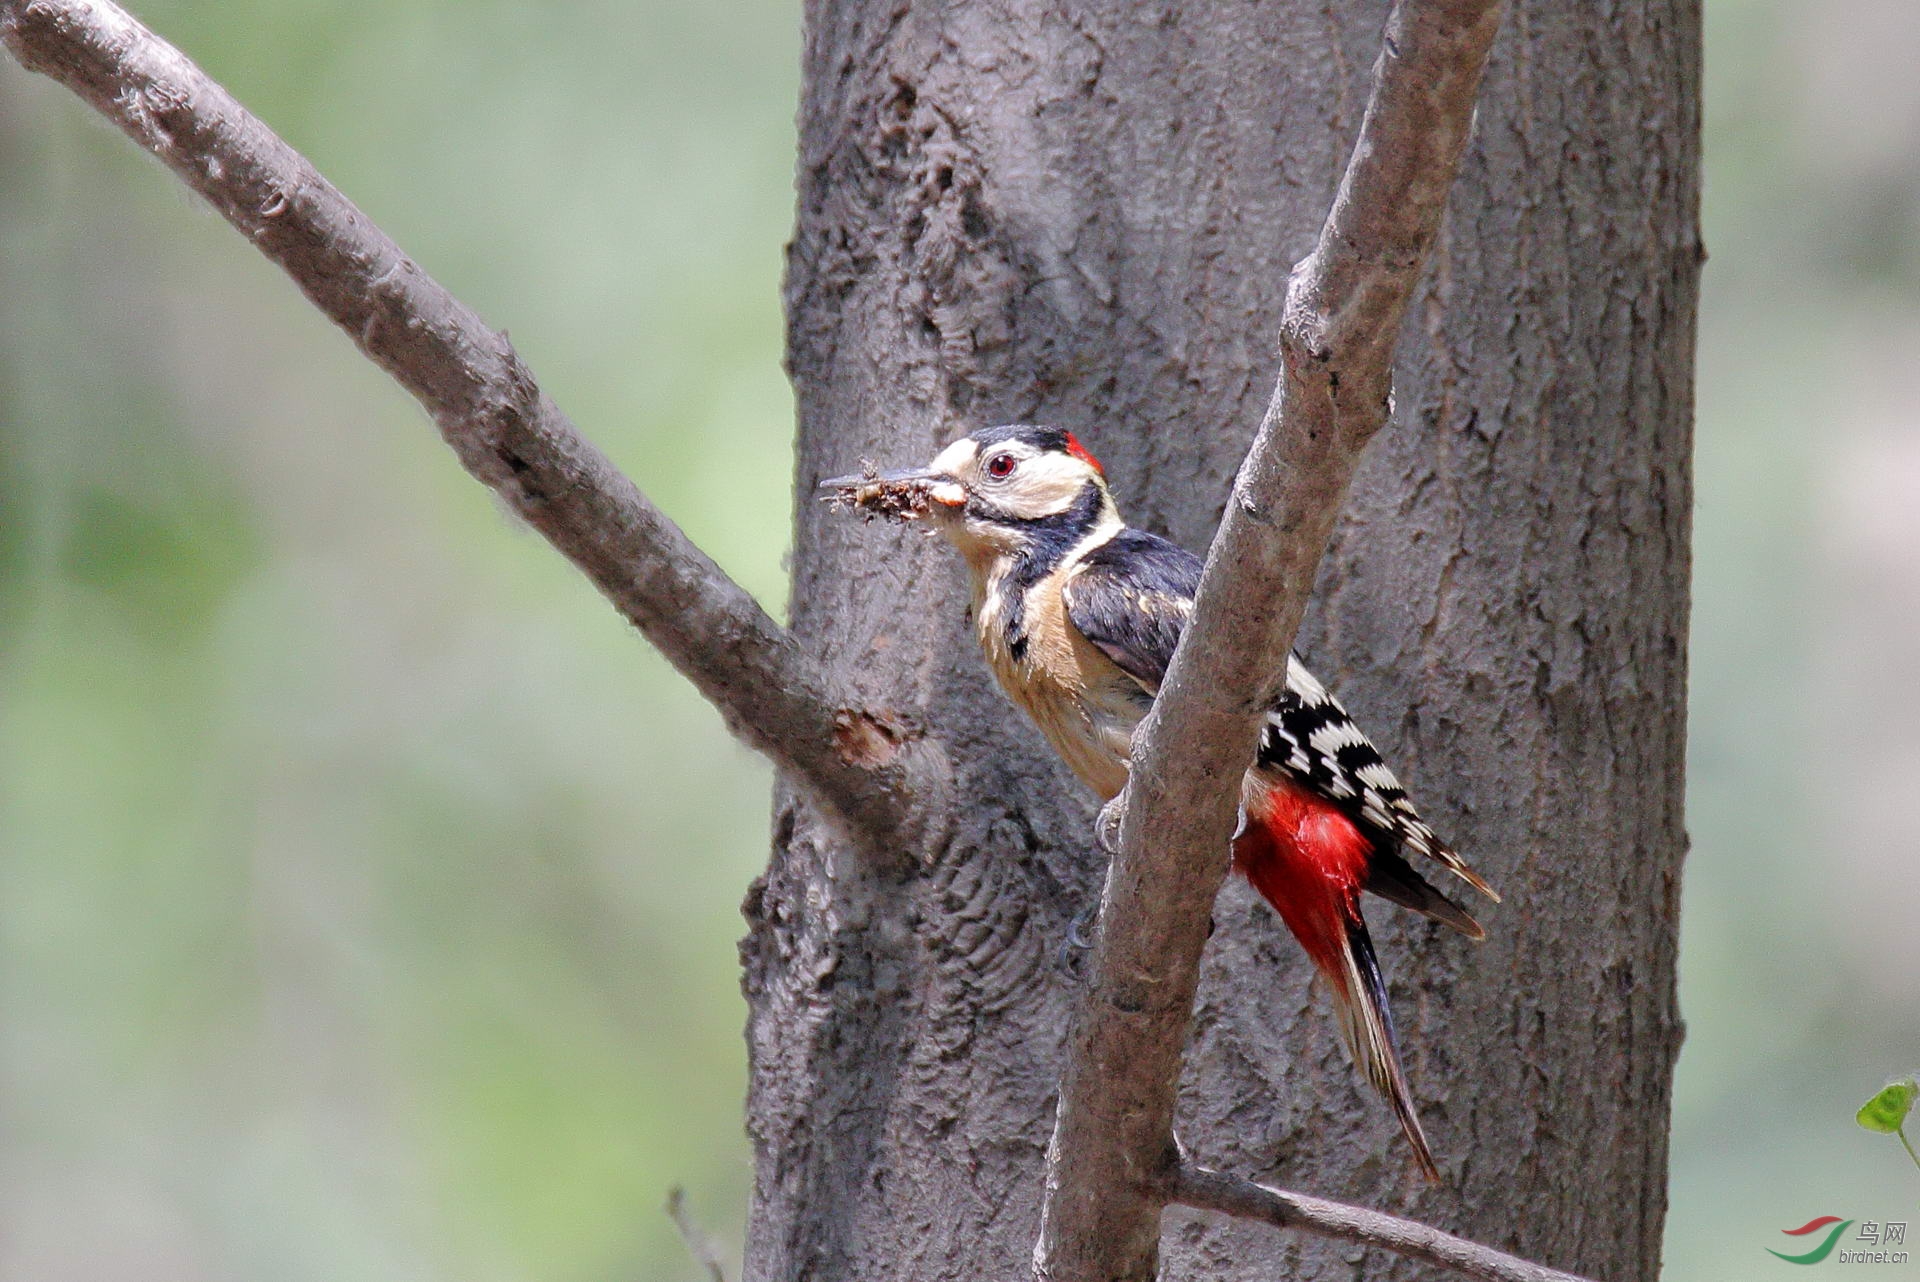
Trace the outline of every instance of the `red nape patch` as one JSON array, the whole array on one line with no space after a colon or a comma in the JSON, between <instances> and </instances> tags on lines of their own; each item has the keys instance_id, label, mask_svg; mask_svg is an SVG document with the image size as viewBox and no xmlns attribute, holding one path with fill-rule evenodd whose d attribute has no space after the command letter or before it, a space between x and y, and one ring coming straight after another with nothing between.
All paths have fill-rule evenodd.
<instances>
[{"instance_id":1,"label":"red nape patch","mask_svg":"<svg viewBox=\"0 0 1920 1282\"><path fill-rule=\"evenodd\" d=\"M1095 457L1090 453L1073 433L1069 432L1067 436L1067 452L1072 456L1084 462L1104 477L1104 469Z\"/></svg>"},{"instance_id":2,"label":"red nape patch","mask_svg":"<svg viewBox=\"0 0 1920 1282\"><path fill-rule=\"evenodd\" d=\"M1344 991L1343 957L1347 925L1358 913L1357 903L1373 846L1355 823L1330 802L1295 786L1284 784L1272 788L1250 816L1247 827L1233 847L1236 867L1277 912L1317 966Z\"/></svg>"}]
</instances>

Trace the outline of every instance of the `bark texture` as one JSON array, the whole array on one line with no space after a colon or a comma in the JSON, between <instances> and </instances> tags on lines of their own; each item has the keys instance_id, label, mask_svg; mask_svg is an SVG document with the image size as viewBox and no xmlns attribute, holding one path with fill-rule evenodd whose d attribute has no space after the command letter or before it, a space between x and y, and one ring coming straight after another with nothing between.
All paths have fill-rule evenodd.
<instances>
[{"instance_id":1,"label":"bark texture","mask_svg":"<svg viewBox=\"0 0 1920 1282\"><path fill-rule=\"evenodd\" d=\"M1243 774L1267 727L1324 556L1367 445L1387 423L1398 337L1441 224L1460 157L1472 130L1478 87L1503 5L1500 0L1397 0L1387 20L1359 133L1315 249L1291 272L1281 324L1281 377L1209 548L1188 621L1148 715L1134 733L1123 816L1101 899L1101 924L1063 1070L1034 1265L1041 1282L1152 1282L1158 1275L1167 1168L1178 1159L1173 1127L1205 950L1245 784Z\"/></svg>"},{"instance_id":2,"label":"bark texture","mask_svg":"<svg viewBox=\"0 0 1920 1282\"><path fill-rule=\"evenodd\" d=\"M1358 121L1385 6L1092 3L1069 10L1002 0L960 4L809 3L796 232L789 265L790 360L800 408L793 632L853 698L842 748L884 757L920 734L940 739L952 763L952 813L932 818L938 844L878 860L846 847L791 791L778 800L773 862L747 901L746 969L757 1173L746 1270L750 1279L1014 1279L1028 1272L1071 982L1055 963L1068 919L1098 892L1088 799L993 688L965 627L961 570L945 547L900 530L832 516L804 498L824 475L921 460L957 432L996 421L1072 426L1104 460L1129 519L1203 549L1279 369L1274 343L1289 266L1311 248ZM1681 817L1692 343L1697 267L1698 11L1685 1L1605 10L1535 1L1510 5L1431 276L1401 342L1396 417L1368 454L1301 646L1386 751L1426 813L1508 897L1476 949L1394 911L1373 914L1415 1092L1453 1188L1420 1188L1383 1107L1362 1093L1292 940L1237 882L1221 898L1182 1099L1181 1137L1206 1166L1400 1212L1555 1266L1611 1279L1654 1278L1664 1200L1668 1081L1680 1030L1672 992ZM1360 1250L1176 1209L1167 1215L1166 1277L1353 1277ZM1377 1256L1367 1277L1426 1277L1431 1266Z\"/></svg>"}]
</instances>

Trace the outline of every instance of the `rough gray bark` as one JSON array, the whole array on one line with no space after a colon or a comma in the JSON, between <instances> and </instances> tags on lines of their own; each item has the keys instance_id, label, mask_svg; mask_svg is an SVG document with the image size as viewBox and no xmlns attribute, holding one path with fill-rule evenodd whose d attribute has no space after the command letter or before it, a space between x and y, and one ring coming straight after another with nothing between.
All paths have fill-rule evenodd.
<instances>
[{"instance_id":1,"label":"rough gray bark","mask_svg":"<svg viewBox=\"0 0 1920 1282\"><path fill-rule=\"evenodd\" d=\"M1687 2L1605 11L1535 2L1510 8L1429 285L1400 348L1398 415L1364 465L1302 645L1403 771L1425 811L1509 897L1477 950L1389 912L1375 915L1417 1097L1456 1188L1419 1189L1382 1110L1358 1089L1296 948L1237 885L1222 898L1183 1095L1181 1135L1206 1165L1400 1211L1556 1266L1612 1279L1654 1277L1664 1199L1667 1090L1678 1034L1672 975L1680 811L1697 181L1698 9ZM801 411L798 488L873 460L914 462L959 430L1001 420L1070 425L1103 457L1131 519L1203 548L1278 369L1273 342L1289 265L1310 248L1356 124L1384 4L1334 14L1306 5L906 5L809 5L789 353ZM1052 962L1067 919L1097 891L1087 800L990 686L961 619L961 575L944 548L802 505L796 536L793 631L863 700L881 746L924 730L945 742L956 780L949 839L911 860L876 862L838 846L791 795L780 800L774 861L748 903L747 963L757 1174L749 1278L1011 1278L1027 1269L1069 994ZM1351 1276L1353 1251L1177 1211L1168 1215L1168 1277ZM1368 1276L1421 1276L1425 1266L1373 1259Z\"/></svg>"},{"instance_id":2,"label":"rough gray bark","mask_svg":"<svg viewBox=\"0 0 1920 1282\"><path fill-rule=\"evenodd\" d=\"M1519 24L1501 134L1485 136L1479 164L1551 153L1557 164L1494 182L1490 166L1456 208L1450 257L1403 358L1427 430L1369 476L1319 635L1363 694L1371 685L1407 742L1444 765L1438 783L1520 902L1509 936L1477 970L1405 929L1406 974L1454 982L1410 992L1429 1105L1454 1121L1471 1211L1433 1217L1598 1274L1649 1276L1659 1231L1667 1074L1676 1042L1671 955L1683 649L1698 15L1685 11L1616 30ZM876 808L896 850L852 850L787 797L775 865L748 906L761 1178L750 1265L762 1276L984 1277L1022 1272L1059 1037L1062 985L1049 965L1065 911L1091 889L1081 822L1060 775L1000 708L936 607L953 598L950 570L907 551L877 560L803 516L798 608L842 682L763 618L542 400L503 341L424 277L302 160L181 57L105 2L0 0L0 34L24 63L66 82L200 191L432 411L465 462L588 573L753 738L847 817ZM1240 142L1249 116L1217 113L1189 134L1181 102L1142 69L1180 65L1179 22L1135 30L1088 19L1064 35L1039 17L967 9L917 26L902 10L842 59L865 18L844 10L817 41L795 273L795 374L808 403L802 470L853 445L930 448L935 429L1011 417L1053 417L1133 456L1141 489L1160 493L1168 520L1210 505L1157 470L1147 409L1187 410L1161 374L1243 369L1245 350L1215 343L1218 298L1257 314L1259 281L1211 240L1216 226L1284 209L1262 178L1226 165L1219 188L1153 191L1157 163L1130 129ZM1393 1198L1399 1183L1351 1105L1352 1085L1272 958L1277 934L1259 911L1230 925L1215 948L1183 1127L1204 1161ZM1414 1244L1435 1261L1466 1248L1426 1229L1189 1170L1174 1192L1187 1203ZM1243 1245L1187 1226L1176 1273L1256 1276L1286 1252L1261 1235ZM1222 12L1196 42L1205 69L1253 47ZM1068 354L1080 334L1111 345L1112 378ZM1313 120L1277 95L1262 145ZM1238 452L1224 425L1165 461ZM951 798L937 769L955 745L964 793ZM899 789L919 780L917 813L898 814ZM844 632L831 606L851 594L858 608ZM864 690L864 707L840 707L838 689Z\"/></svg>"},{"instance_id":3,"label":"rough gray bark","mask_svg":"<svg viewBox=\"0 0 1920 1282\"><path fill-rule=\"evenodd\" d=\"M0 0L0 40L27 66L62 82L162 160L285 271L297 286L430 411L461 458L599 586L718 706L744 738L796 772L861 842L866 861L887 867L940 848L949 825L944 750L901 715L827 702L813 665L543 399L507 343L442 288L412 268L397 247L293 150L180 53L107 0ZM1485 49L1428 70L1420 17L1408 17L1386 35L1401 106L1432 97L1435 107L1401 112L1384 86L1379 121L1402 118L1402 126L1365 127L1355 153L1402 157L1371 173L1349 169L1347 187L1427 188L1429 199L1363 199L1337 208L1311 271L1297 274L1289 296L1288 363L1318 362L1308 382L1383 387L1380 323L1359 325L1353 345L1331 338L1322 352L1320 313L1347 310L1312 306L1320 286L1354 268L1369 310L1400 314L1407 288L1379 290L1379 279L1411 281L1434 222L1471 89L1464 82ZM1146 1241L1129 1268L1150 1275L1161 1205L1169 1200L1391 1250L1495 1282L1581 1282L1577 1279L1400 1217L1262 1186L1239 1177L1189 1166L1154 1183L1150 1203L1135 1198L1137 1226L1111 1241ZM1144 1147L1149 1157L1166 1147L1181 1033L1170 1025L1157 1049L1134 1036L1135 1054L1159 1056L1167 1087ZM1135 1181L1094 1161L1052 1160L1050 1172L1097 1195L1124 1198ZM1081 1272L1105 1277L1109 1231L1094 1224L1051 1240L1082 1245ZM1411 0L1442 36L1488 0ZM1200 622L1181 653L1214 665L1245 660L1242 637L1214 647ZM1183 1021L1215 881L1190 908ZM1293 556L1318 556L1339 495L1321 493L1315 534L1292 547ZM1310 442L1320 429L1287 410L1280 440ZM1124 935L1131 914L1113 910L1102 940ZM1079 1109L1106 1115L1097 1078ZM1241 503L1261 508L1260 486L1242 477ZM1260 685L1276 658L1245 673L1245 685ZM1363 413L1352 419L1360 435L1370 435L1379 417ZM1288 591L1286 610L1297 621L1305 593ZM1382 234L1343 231L1357 216ZM1290 486L1325 486L1307 469ZM1343 491L1351 466L1335 469Z\"/></svg>"},{"instance_id":4,"label":"rough gray bark","mask_svg":"<svg viewBox=\"0 0 1920 1282\"><path fill-rule=\"evenodd\" d=\"M1387 420L1398 335L1438 230L1473 118L1478 86L1502 8L1500 0L1396 0L1382 36L1362 125L1316 247L1291 273L1280 330L1281 376L1209 549L1189 622L1134 743L1117 844L1101 896L1101 927L1089 959L1087 986L1065 1057L1034 1274L1045 1282L1151 1282L1158 1275L1161 1220L1178 1155L1172 1128L1211 915L1224 879L1246 769L1276 702L1320 563L1366 447Z\"/></svg>"}]
</instances>

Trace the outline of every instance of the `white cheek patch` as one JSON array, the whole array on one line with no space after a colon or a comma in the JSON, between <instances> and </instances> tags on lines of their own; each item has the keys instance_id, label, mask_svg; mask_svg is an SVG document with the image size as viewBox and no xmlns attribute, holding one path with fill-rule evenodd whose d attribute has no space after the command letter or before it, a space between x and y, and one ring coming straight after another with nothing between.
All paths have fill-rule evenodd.
<instances>
[{"instance_id":1,"label":"white cheek patch","mask_svg":"<svg viewBox=\"0 0 1920 1282\"><path fill-rule=\"evenodd\" d=\"M1065 456L1046 454L1032 457L1024 462L1017 494L1017 504L1023 515L1038 516L1053 515L1066 510L1079 498L1087 478L1083 469Z\"/></svg>"}]
</instances>

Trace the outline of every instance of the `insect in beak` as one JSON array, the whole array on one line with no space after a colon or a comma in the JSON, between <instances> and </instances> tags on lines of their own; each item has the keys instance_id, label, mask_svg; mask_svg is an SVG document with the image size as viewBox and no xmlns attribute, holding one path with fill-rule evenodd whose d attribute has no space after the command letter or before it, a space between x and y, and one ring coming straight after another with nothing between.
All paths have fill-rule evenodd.
<instances>
[{"instance_id":1,"label":"insect in beak","mask_svg":"<svg viewBox=\"0 0 1920 1282\"><path fill-rule=\"evenodd\" d=\"M868 464L860 474L832 478L821 482L819 488L828 492L827 499L838 507L850 508L870 517L878 516L901 521L917 520L931 514L936 508L957 509L966 505L965 487L951 475L926 469L910 469L881 473Z\"/></svg>"}]
</instances>

